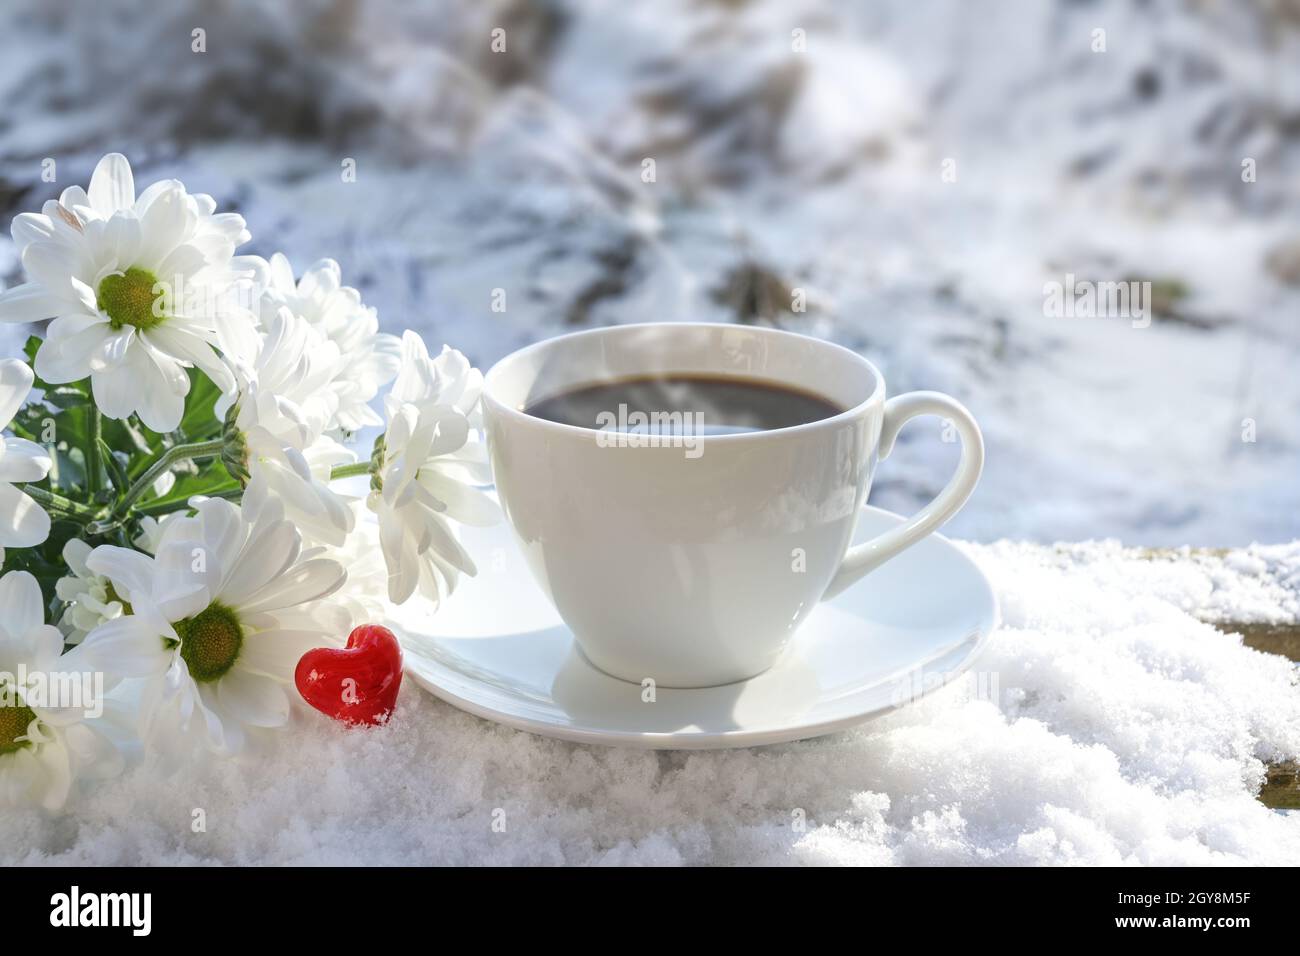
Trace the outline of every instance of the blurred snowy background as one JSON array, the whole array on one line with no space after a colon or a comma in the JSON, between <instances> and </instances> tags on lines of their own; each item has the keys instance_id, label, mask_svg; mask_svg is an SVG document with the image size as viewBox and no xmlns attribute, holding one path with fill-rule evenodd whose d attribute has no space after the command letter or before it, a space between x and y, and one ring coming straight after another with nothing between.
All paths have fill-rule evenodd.
<instances>
[{"instance_id":1,"label":"blurred snowy background","mask_svg":"<svg viewBox=\"0 0 1300 956\"><path fill-rule=\"evenodd\" d=\"M411 327L486 366L519 345L575 327L672 318L766 323L833 339L860 350L886 371L892 391L931 387L958 395L983 423L989 450L985 481L950 531L968 539L1119 537L1129 544L1230 545L1300 536L1300 0L979 2L741 0L400 2L396 0L215 0L203 3L10 0L0 13L0 225L87 176L102 152L124 151L142 183L173 175L247 217L255 253L286 252L298 270L331 255L391 332ZM943 484L957 453L934 422L913 425L879 476L872 502L907 512ZM1144 329L1123 318L1057 318L1044 309L1044 283L1086 280L1152 282L1154 320ZM0 241L0 283L20 281L8 230ZM0 328L3 355L17 352L19 331ZM44 159L56 160L57 182L41 181ZM506 311L492 311L493 289L506 290ZM808 309L791 311L800 289Z\"/></svg>"}]
</instances>

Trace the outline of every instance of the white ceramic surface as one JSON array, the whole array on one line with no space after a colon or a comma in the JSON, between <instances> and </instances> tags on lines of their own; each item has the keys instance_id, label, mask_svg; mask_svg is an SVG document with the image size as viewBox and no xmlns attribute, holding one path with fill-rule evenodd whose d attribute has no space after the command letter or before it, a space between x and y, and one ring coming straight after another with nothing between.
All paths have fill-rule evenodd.
<instances>
[{"instance_id":1,"label":"white ceramic surface","mask_svg":"<svg viewBox=\"0 0 1300 956\"><path fill-rule=\"evenodd\" d=\"M837 597L817 605L777 664L756 678L728 685L695 689L656 688L654 702L645 702L643 686L613 678L592 666L577 649L571 633L532 578L508 528L465 529L465 543L480 565L480 576L465 581L434 615L422 601L412 601L394 613L409 677L439 697L471 713L524 731L586 743L664 749L703 749L763 745L805 738L846 728L907 703L957 679L972 665L997 623L997 606L991 587L974 562L941 535L931 535ZM864 508L854 541L861 542L901 525L904 520L881 509Z\"/></svg>"},{"instance_id":2,"label":"white ceramic surface","mask_svg":"<svg viewBox=\"0 0 1300 956\"><path fill-rule=\"evenodd\" d=\"M818 339L772 329L718 324L658 323L594 329L546 340L505 357L485 376L484 415L496 487L532 571L591 662L610 674L637 682L650 677L661 687L691 688L731 683L762 673L777 661L796 632L824 599L837 595L930 534L962 506L977 482L983 463L983 444L976 422L959 402L935 392L914 392L886 400L884 379L869 361L852 351ZM846 411L799 426L739 434L696 434L693 445L610 444L610 433L546 421L522 411L540 400L594 382L655 373L690 373L762 379L822 395ZM949 484L920 513L848 548L878 460L888 457L901 426L921 414L950 419L962 444L961 459Z\"/></svg>"}]
</instances>

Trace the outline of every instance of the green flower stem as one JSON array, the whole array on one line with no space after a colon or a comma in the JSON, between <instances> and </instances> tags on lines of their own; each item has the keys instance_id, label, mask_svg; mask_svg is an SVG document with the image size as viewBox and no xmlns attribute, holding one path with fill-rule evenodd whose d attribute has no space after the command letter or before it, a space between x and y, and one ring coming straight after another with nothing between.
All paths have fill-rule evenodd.
<instances>
[{"instance_id":1,"label":"green flower stem","mask_svg":"<svg viewBox=\"0 0 1300 956\"><path fill-rule=\"evenodd\" d=\"M39 503L47 512L57 516L85 522L97 517L101 513L100 509L77 502L63 496L32 485L24 485L22 490Z\"/></svg>"},{"instance_id":2,"label":"green flower stem","mask_svg":"<svg viewBox=\"0 0 1300 956\"><path fill-rule=\"evenodd\" d=\"M86 446L83 450L86 467L86 488L92 500L96 500L102 488L101 475L102 464L100 446L102 439L102 416L97 406L92 405L89 410L89 431Z\"/></svg>"},{"instance_id":3,"label":"green flower stem","mask_svg":"<svg viewBox=\"0 0 1300 956\"><path fill-rule=\"evenodd\" d=\"M126 494L113 511L114 517L120 517L126 513L136 501L150 489L158 478L178 462L195 459L216 457L221 454L224 444L224 439L216 439L211 441L177 445L167 451L131 485Z\"/></svg>"},{"instance_id":4,"label":"green flower stem","mask_svg":"<svg viewBox=\"0 0 1300 956\"><path fill-rule=\"evenodd\" d=\"M367 461L362 461L344 465L334 466L331 471L330 476L331 481L344 478L369 475L371 467L371 462Z\"/></svg>"},{"instance_id":5,"label":"green flower stem","mask_svg":"<svg viewBox=\"0 0 1300 956\"><path fill-rule=\"evenodd\" d=\"M136 508L136 512L140 515L157 517L187 506L186 501L173 498L168 498L149 502ZM244 489L240 486L236 486L200 492L205 498L236 499L241 497Z\"/></svg>"}]
</instances>

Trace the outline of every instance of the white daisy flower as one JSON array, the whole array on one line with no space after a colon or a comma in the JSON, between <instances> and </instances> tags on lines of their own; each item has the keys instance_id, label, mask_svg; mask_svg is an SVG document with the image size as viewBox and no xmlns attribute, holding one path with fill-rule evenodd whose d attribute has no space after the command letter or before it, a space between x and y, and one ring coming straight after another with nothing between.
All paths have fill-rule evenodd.
<instances>
[{"instance_id":1,"label":"white daisy flower","mask_svg":"<svg viewBox=\"0 0 1300 956\"><path fill-rule=\"evenodd\" d=\"M50 517L31 497L15 485L43 480L50 470L51 460L45 449L28 440L0 435L0 565L4 564L4 547L30 547L42 543L50 533ZM0 431L8 426L26 399L34 380L32 370L18 359L2 359L0 363Z\"/></svg>"},{"instance_id":2,"label":"white daisy flower","mask_svg":"<svg viewBox=\"0 0 1300 956\"><path fill-rule=\"evenodd\" d=\"M247 479L244 500L258 506L268 495L281 498L287 515L312 542L340 545L354 525L346 499L328 487L333 466L355 462L355 454L324 433L337 407L337 395L327 385L339 358L337 346L321 337L310 324L284 307L275 314L254 358L237 360L238 393L218 401L217 412L227 418L228 468Z\"/></svg>"},{"instance_id":3,"label":"white daisy flower","mask_svg":"<svg viewBox=\"0 0 1300 956\"><path fill-rule=\"evenodd\" d=\"M402 337L402 367L385 402L388 419L387 431L376 447L369 507L378 517L381 548L389 571L388 592L392 602L401 604L417 590L434 602L454 590L460 571L472 576L477 572L473 561L457 540L449 519L472 525L492 524L500 516L494 500L472 485L490 482L490 470L482 441L470 433L480 417L481 373L458 351L445 347L437 359L431 360L421 338L409 330Z\"/></svg>"},{"instance_id":4,"label":"white daisy flower","mask_svg":"<svg viewBox=\"0 0 1300 956\"><path fill-rule=\"evenodd\" d=\"M113 545L96 548L86 563L94 573L105 575L134 612L99 626L71 654L90 666L134 681L141 701L141 736L165 757L182 758L202 748L221 755L240 751L248 729L284 726L291 705L285 689L301 656L312 647L341 642L352 622L344 609L322 600L343 585L347 574L338 562L303 552L301 536L273 498L258 514L218 498L192 502L197 514L174 519L164 530L156 558Z\"/></svg>"},{"instance_id":5,"label":"white daisy flower","mask_svg":"<svg viewBox=\"0 0 1300 956\"><path fill-rule=\"evenodd\" d=\"M64 561L72 573L58 580L55 586L56 593L65 606L58 625L68 644L79 644L90 631L102 623L115 619L128 612L119 596L108 579L91 571L86 562L93 549L85 542L75 538L67 540L62 552Z\"/></svg>"},{"instance_id":6,"label":"white daisy flower","mask_svg":"<svg viewBox=\"0 0 1300 956\"><path fill-rule=\"evenodd\" d=\"M58 629L44 623L44 603L39 585L30 573L19 571L0 576L0 723L0 802L12 805L37 804L54 811L64 805L73 780L80 776L106 776L121 769L121 757L110 741L89 724L95 703L85 697L75 702L54 700L51 688L71 686L64 678L75 676L67 658L61 656L64 640Z\"/></svg>"},{"instance_id":7,"label":"white daisy flower","mask_svg":"<svg viewBox=\"0 0 1300 956\"><path fill-rule=\"evenodd\" d=\"M90 377L96 404L107 417L120 419L136 412L145 425L157 431L172 431L180 422L189 383L185 368L197 366L225 391L234 381L217 352L230 325L252 325L252 315L230 300L241 280L234 257L235 246L248 238L241 216L214 215L211 197L190 194L174 179L153 184L137 198L130 166L121 154L108 154L96 165L88 191L71 186L58 201L47 203L42 214L20 214L11 229L29 281L0 294L0 321L25 322L52 319L36 357L36 372L50 383L67 383Z\"/></svg>"},{"instance_id":8,"label":"white daisy flower","mask_svg":"<svg viewBox=\"0 0 1300 956\"><path fill-rule=\"evenodd\" d=\"M363 304L356 288L342 286L340 265L332 259L322 259L309 268L296 283L289 260L278 252L266 263L264 296L262 302L262 322L267 327L279 308L285 307L306 320L326 339L337 347L341 359L331 373L329 387L338 401L327 430L353 433L365 426L382 426L383 420L369 405L381 387L391 381L398 370L400 344L396 336L379 332L376 310Z\"/></svg>"}]
</instances>

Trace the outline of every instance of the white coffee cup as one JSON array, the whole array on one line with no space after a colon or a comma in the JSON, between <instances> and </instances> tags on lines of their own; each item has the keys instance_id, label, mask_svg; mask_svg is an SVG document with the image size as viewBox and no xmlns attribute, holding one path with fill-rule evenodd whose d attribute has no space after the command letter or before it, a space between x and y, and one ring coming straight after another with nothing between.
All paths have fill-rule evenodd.
<instances>
[{"instance_id":1,"label":"white coffee cup","mask_svg":"<svg viewBox=\"0 0 1300 956\"><path fill-rule=\"evenodd\" d=\"M754 677L776 662L801 622L818 602L834 595L942 525L967 501L983 468L983 442L978 426L964 406L940 392L913 392L886 400L884 378L868 360L848 349L810 337L772 329L720 324L658 323L601 328L556 337L519 350L496 363L485 378L484 409L491 462L500 499L533 572L593 665L617 678L669 687L713 686ZM541 400L603 380L674 373L745 377L816 393L845 411L828 418L791 427L654 444L610 441L610 433L544 420L525 411ZM857 517L867 497L876 463L888 456L901 426L921 414L947 418L962 441L957 472L938 496L909 520L868 542L849 549Z\"/></svg>"}]
</instances>

